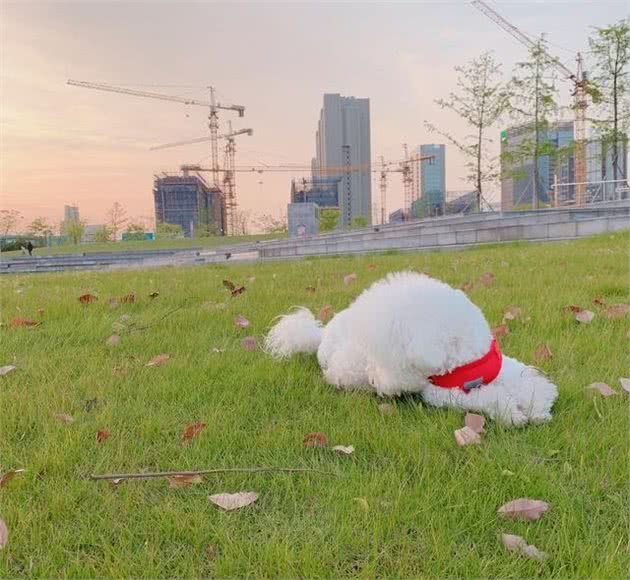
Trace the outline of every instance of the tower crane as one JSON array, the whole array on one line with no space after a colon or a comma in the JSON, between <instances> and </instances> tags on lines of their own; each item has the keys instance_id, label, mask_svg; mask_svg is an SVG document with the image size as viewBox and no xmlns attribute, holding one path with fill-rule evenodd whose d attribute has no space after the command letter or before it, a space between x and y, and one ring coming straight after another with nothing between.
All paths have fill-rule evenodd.
<instances>
[{"instance_id":1,"label":"tower crane","mask_svg":"<svg viewBox=\"0 0 630 580\"><path fill-rule=\"evenodd\" d=\"M168 148L176 147L185 145L206 142L211 140L211 137L201 137L199 138L167 143L149 148L150 151L160 150ZM226 134L218 135L219 140L237 136L239 135L246 134L250 136L253 135L253 129L242 129L237 131L231 132Z\"/></svg>"},{"instance_id":2,"label":"tower crane","mask_svg":"<svg viewBox=\"0 0 630 580\"><path fill-rule=\"evenodd\" d=\"M219 188L219 165L218 130L219 126L218 115L218 109L236 111L240 117L244 117L245 107L241 105L226 104L222 104L216 101L215 87L208 87L210 95L210 101L203 101L184 97L167 95L145 91L141 91L107 84L73 80L68 80L66 84L74 86L140 97L163 100L180 103L186 105L207 107L209 111L208 118L208 126L210 131L212 180L215 186Z\"/></svg>"},{"instance_id":3,"label":"tower crane","mask_svg":"<svg viewBox=\"0 0 630 580\"><path fill-rule=\"evenodd\" d=\"M576 58L577 65L575 73L568 68L557 59L546 53L556 69L565 77L573 83L574 110L575 158L576 206L583 205L585 196L586 176L586 111L588 107L588 101L587 97L589 85L584 73L582 55L578 52ZM472 0L471 4L529 49L537 45L524 33L505 19L485 2L481 0Z\"/></svg>"}]
</instances>

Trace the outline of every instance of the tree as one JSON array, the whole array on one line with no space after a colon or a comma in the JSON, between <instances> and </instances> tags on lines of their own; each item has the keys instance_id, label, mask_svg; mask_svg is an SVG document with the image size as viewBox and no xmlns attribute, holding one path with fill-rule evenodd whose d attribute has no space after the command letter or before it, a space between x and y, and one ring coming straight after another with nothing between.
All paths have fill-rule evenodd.
<instances>
[{"instance_id":1,"label":"tree","mask_svg":"<svg viewBox=\"0 0 630 580\"><path fill-rule=\"evenodd\" d=\"M367 217L363 216L356 216L352 218L351 225L352 228L362 228L367 226L368 225L368 221Z\"/></svg>"},{"instance_id":2,"label":"tree","mask_svg":"<svg viewBox=\"0 0 630 580\"><path fill-rule=\"evenodd\" d=\"M127 212L119 202L115 202L107 214L107 224L115 242L118 238L118 234L127 222L128 221Z\"/></svg>"},{"instance_id":3,"label":"tree","mask_svg":"<svg viewBox=\"0 0 630 580\"><path fill-rule=\"evenodd\" d=\"M532 207L537 210L540 199L540 180L539 161L543 156L556 157L566 152L560 151L548 140L548 132L551 117L558 112L557 91L555 84L555 60L547 53L545 40L541 38L530 48L528 61L517 63L515 74L511 82L511 100L510 105L513 115L525 126L526 136L516 145L503 154L507 165L521 164L526 160L531 160L533 167L532 194Z\"/></svg>"},{"instance_id":4,"label":"tree","mask_svg":"<svg viewBox=\"0 0 630 580\"><path fill-rule=\"evenodd\" d=\"M75 244L79 244L82 240L85 229L85 222L78 219L70 219L63 222L63 234L67 235L71 242Z\"/></svg>"},{"instance_id":5,"label":"tree","mask_svg":"<svg viewBox=\"0 0 630 580\"><path fill-rule=\"evenodd\" d=\"M235 231L229 232L233 235L248 235L249 231L249 227L251 218L251 211L234 210L234 221Z\"/></svg>"},{"instance_id":6,"label":"tree","mask_svg":"<svg viewBox=\"0 0 630 580\"><path fill-rule=\"evenodd\" d=\"M0 210L0 234L5 236L12 232L23 217L19 211L15 210Z\"/></svg>"},{"instance_id":7,"label":"tree","mask_svg":"<svg viewBox=\"0 0 630 580\"><path fill-rule=\"evenodd\" d=\"M103 243L107 242L112 241L112 232L110 228L106 225L101 225L94 233L94 241L99 243Z\"/></svg>"},{"instance_id":8,"label":"tree","mask_svg":"<svg viewBox=\"0 0 630 580\"><path fill-rule=\"evenodd\" d=\"M320 210L319 227L319 232L325 232L332 231L336 229L340 216L340 210L336 208L323 208Z\"/></svg>"},{"instance_id":9,"label":"tree","mask_svg":"<svg viewBox=\"0 0 630 580\"><path fill-rule=\"evenodd\" d=\"M280 233L288 233L288 225L286 216L282 216L276 218L268 214L261 214L256 220L256 224L263 232L271 234Z\"/></svg>"},{"instance_id":10,"label":"tree","mask_svg":"<svg viewBox=\"0 0 630 580\"><path fill-rule=\"evenodd\" d=\"M28 234L34 237L46 239L54 234L53 226L48 223L45 218L41 217L37 217L28 227Z\"/></svg>"},{"instance_id":11,"label":"tree","mask_svg":"<svg viewBox=\"0 0 630 580\"><path fill-rule=\"evenodd\" d=\"M181 224L171 224L164 222L159 222L156 226L156 237L160 239L172 239L179 238L183 237L183 230Z\"/></svg>"},{"instance_id":12,"label":"tree","mask_svg":"<svg viewBox=\"0 0 630 580\"><path fill-rule=\"evenodd\" d=\"M489 154L488 149L492 142L487 133L505 113L509 106L509 92L505 84L501 79L501 65L495 62L491 52L485 52L465 65L454 68L458 75L457 83L458 91L450 93L447 99L439 99L435 102L443 109L451 110L467 123L475 133L460 140L449 134L439 130L425 121L427 128L440 134L447 139L468 158L466 165L468 171L467 180L474 185L477 195L477 210L480 210L484 183L496 180L499 175L496 158Z\"/></svg>"},{"instance_id":13,"label":"tree","mask_svg":"<svg viewBox=\"0 0 630 580\"><path fill-rule=\"evenodd\" d=\"M128 224L125 232L127 235L127 239L134 240L143 240L145 236L146 229L144 225L140 223L134 221L134 222Z\"/></svg>"},{"instance_id":14,"label":"tree","mask_svg":"<svg viewBox=\"0 0 630 580\"><path fill-rule=\"evenodd\" d=\"M589 43L594 59L594 67L592 79L597 89L597 98L593 101L599 105L598 109L601 117L594 121L594 126L599 133L605 146L611 147L612 155L613 180L625 178L619 162L619 144L627 140L627 133L630 122L630 91L628 90L630 57L630 18L604 28L596 28L594 35L589 38Z\"/></svg>"}]
</instances>

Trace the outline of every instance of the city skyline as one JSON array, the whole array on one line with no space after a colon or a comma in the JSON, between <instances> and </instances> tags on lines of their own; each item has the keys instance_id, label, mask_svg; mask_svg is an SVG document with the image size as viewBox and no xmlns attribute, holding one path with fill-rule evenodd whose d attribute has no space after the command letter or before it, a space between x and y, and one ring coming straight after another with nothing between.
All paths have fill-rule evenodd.
<instances>
[{"instance_id":1,"label":"city skyline","mask_svg":"<svg viewBox=\"0 0 630 580\"><path fill-rule=\"evenodd\" d=\"M246 105L246 116L241 122L224 113L223 120L233 119L235 128L254 127L254 137L237 142L237 164L308 163L312 155L312 125L325 92L370 98L372 130L372 158L402 159L402 143L430 143L436 140L422 127L425 119L450 132L465 135L463 125L432 102L455 88L454 66L485 50L495 50L508 76L514 63L526 57L525 49L465 2L376 5L177 4L50 3L2 4L2 152L1 207L20 210L27 222L41 215L52 221L61 221L64 204L77 204L86 220L98 224L114 201L122 202L130 216L151 215L153 174L175 169L182 163L207 162L209 146L201 144L156 152L147 150L154 145L206 135L205 110L69 87L64 83L70 78L134 85L161 85L147 90L207 99L206 91L184 87L216 84L221 100ZM623 1L573 4L570 28L566 22L566 3L498 3L503 14L530 35L547 32L551 50L572 68L574 50L585 50L591 25L604 26L627 15ZM238 177L240 207L259 213L285 213L292 174ZM447 180L454 189L465 189L463 161L456 151L450 151ZM402 187L395 178L389 187L388 213L402 205ZM559 83L562 101L568 103L569 84ZM320 30L326 29L328 40L322 43ZM178 19L184 25L175 30L171 24Z\"/></svg>"}]
</instances>

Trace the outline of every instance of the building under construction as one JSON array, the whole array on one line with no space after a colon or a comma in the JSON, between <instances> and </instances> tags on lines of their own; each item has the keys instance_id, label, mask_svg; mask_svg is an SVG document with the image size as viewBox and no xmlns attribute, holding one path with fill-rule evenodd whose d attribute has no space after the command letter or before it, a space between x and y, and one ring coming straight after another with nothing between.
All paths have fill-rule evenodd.
<instances>
[{"instance_id":1,"label":"building under construction","mask_svg":"<svg viewBox=\"0 0 630 580\"><path fill-rule=\"evenodd\" d=\"M162 223L175 224L181 226L184 237L202 237L210 235L225 235L225 202L223 194L219 188L212 187L197 173L192 174L184 170L181 174L175 175L164 174L155 178L153 191L155 208L156 224Z\"/></svg>"}]
</instances>

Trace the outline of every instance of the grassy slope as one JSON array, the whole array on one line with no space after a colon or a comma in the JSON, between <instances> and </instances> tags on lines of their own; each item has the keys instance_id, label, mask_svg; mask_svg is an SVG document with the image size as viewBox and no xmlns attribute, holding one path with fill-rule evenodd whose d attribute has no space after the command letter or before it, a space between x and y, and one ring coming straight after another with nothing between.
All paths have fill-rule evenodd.
<instances>
[{"instance_id":1,"label":"grassy slope","mask_svg":"<svg viewBox=\"0 0 630 580\"><path fill-rule=\"evenodd\" d=\"M260 234L256 235L222 237L188 238L170 240L166 239L151 241L119 241L115 243L93 243L76 245L72 244L65 244L48 248L37 248L33 251L35 256L42 256L73 253L112 252L133 251L167 249L208 248L231 245L262 240L286 238L286 234ZM18 257L23 253L19 251L3 252L1 256L10 257Z\"/></svg>"},{"instance_id":2,"label":"grassy slope","mask_svg":"<svg viewBox=\"0 0 630 580\"><path fill-rule=\"evenodd\" d=\"M2 278L2 320L44 312L44 325L33 330L3 328L1 365L15 360L20 369L0 379L0 471L24 466L29 471L0 490L0 513L12 533L8 545L0 554L0 576L216 576L507 577L622 577L627 567L628 400L621 396L591 400L583 387L602 380L618 388L617 377L628 376L628 320L611 321L598 314L591 325L580 325L560 311L567 303L588 306L596 294L611 302L628 302L628 234L620 234L568 243L505 246L455 253L377 256L143 272L85 273ZM240 312L252 321L251 332L261 337L273 317L295 304L344 308L359 291L386 272L406 268L422 269L457 286L489 269L496 274L496 284L471 290L471 296L496 326L506 306L518 303L531 320L512 322L512 333L502 339L504 352L532 364L534 347L546 341L556 356L542 365L561 388L552 424L512 431L491 424L480 448L457 448L452 433L464 420L460 413L423 407L417 399L399 400L394 415L380 416L374 395L338 392L324 383L312 356L277 364L260 352L243 352L232 318ZM252 465L311 466L334 472L334 477L316 474L220 475L190 489L172 490L161 480L123 482L118 488L85 479L89 473ZM553 507L538 523L513 523L499 520L495 510L504 502L522 496L546 499ZM116 349L104 347L114 322L124 313L139 323L149 323L177 305L183 308L148 330L127 335ZM505 553L497 539L501 532L517 533L551 555L544 565ZM238 512L223 513L207 502L207 494L241 490L260 491L259 502ZM342 458L326 451L301 448L304 433L326 431L332 444L353 444L355 455ZM188 446L180 442L182 427L197 420L209 424ZM137 291L139 302L109 310L105 298ZM248 290L239 298L229 298L220 281L225 277L247 284ZM174 355L162 368L144 368L146 360L164 351ZM98 291L101 301L84 309L76 297L86 290ZM54 413L71 413L76 421L68 426L54 419ZM111 437L100 445L94 440L97 429L110 429ZM355 285L343 286L342 275L357 271ZM84 402L98 397L98 407L87 414ZM152 302L146 295L156 288L162 294ZM214 546L215 558L206 557L207 545ZM314 295L304 290L309 284L318 286ZM211 353L212 346L227 349L223 354Z\"/></svg>"}]
</instances>

